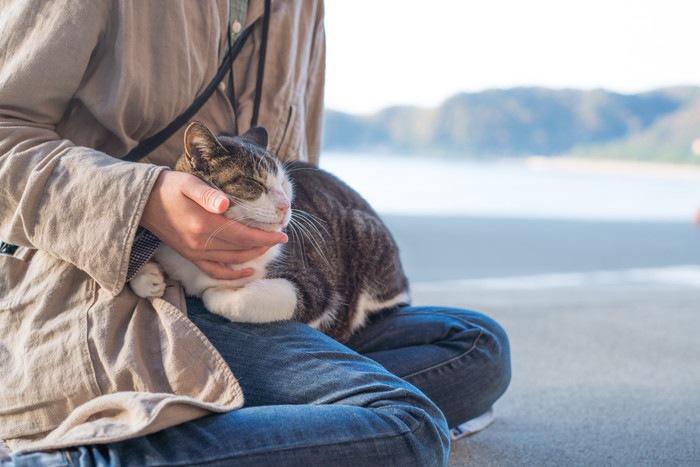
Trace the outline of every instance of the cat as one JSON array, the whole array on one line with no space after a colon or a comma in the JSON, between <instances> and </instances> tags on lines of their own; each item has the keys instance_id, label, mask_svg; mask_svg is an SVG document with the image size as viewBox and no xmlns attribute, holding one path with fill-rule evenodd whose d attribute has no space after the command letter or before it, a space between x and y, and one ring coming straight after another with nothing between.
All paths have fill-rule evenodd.
<instances>
[{"instance_id":1,"label":"cat","mask_svg":"<svg viewBox=\"0 0 700 467\"><path fill-rule=\"evenodd\" d=\"M228 195L231 201L225 217L258 229L288 231L289 243L274 246L261 256L244 264L228 265L234 269L253 268L254 275L236 280L219 280L209 277L189 261L164 244L159 246L153 258L157 264L148 262L130 282L131 289L142 298L162 296L165 288L162 269L167 276L180 282L188 295L200 297L208 310L234 321L259 323L293 319L307 324L343 343L364 325L369 315L410 303L408 282L402 268L397 245L384 223L365 200L337 177L310 164L301 162L282 162L267 151L268 133L263 127L255 127L239 137L214 136L204 124L193 121L185 131L185 149L175 166L176 170L193 174Z\"/></svg>"}]
</instances>

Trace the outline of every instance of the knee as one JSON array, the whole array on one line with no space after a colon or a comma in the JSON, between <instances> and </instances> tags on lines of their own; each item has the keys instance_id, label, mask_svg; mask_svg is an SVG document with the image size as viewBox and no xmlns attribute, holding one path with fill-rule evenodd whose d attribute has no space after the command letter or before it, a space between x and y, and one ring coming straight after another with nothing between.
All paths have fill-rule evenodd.
<instances>
[{"instance_id":1,"label":"knee","mask_svg":"<svg viewBox=\"0 0 700 467\"><path fill-rule=\"evenodd\" d=\"M492 389L492 393L495 397L494 401L503 394L509 385L511 380L511 369L510 346L509 339L505 331L501 325L494 320L481 314L474 313L479 316L478 322L482 329L482 333L477 344L479 351L483 353L490 363L486 368L490 373L490 377Z\"/></svg>"},{"instance_id":2,"label":"knee","mask_svg":"<svg viewBox=\"0 0 700 467\"><path fill-rule=\"evenodd\" d=\"M398 449L394 450L393 459L386 459L386 465L417 465L434 466L447 465L450 448L450 440L448 424L442 412L425 396L418 392L409 392L407 395L382 411L392 419L400 436L395 438ZM403 451L404 455L398 453Z\"/></svg>"},{"instance_id":3,"label":"knee","mask_svg":"<svg viewBox=\"0 0 700 467\"><path fill-rule=\"evenodd\" d=\"M451 310L453 316L460 321L465 329L477 328L479 332L475 339L469 341L470 350L480 357L485 371L489 374L490 378L493 382L494 389L501 395L510 383L511 375L510 342L506 332L502 326L492 318L478 312L467 310Z\"/></svg>"},{"instance_id":4,"label":"knee","mask_svg":"<svg viewBox=\"0 0 700 467\"><path fill-rule=\"evenodd\" d=\"M467 316L467 326L476 326L480 328L479 335L472 345L471 351L481 364L481 376L484 387L484 394L489 400L484 403L489 406L502 396L510 384L511 376L510 343L507 333L500 324L488 316L472 311L463 311Z\"/></svg>"},{"instance_id":5,"label":"knee","mask_svg":"<svg viewBox=\"0 0 700 467\"><path fill-rule=\"evenodd\" d=\"M459 364L455 363L455 370L463 374L465 379L478 381L478 391L474 391L471 395L473 399L475 413L470 416L478 416L488 409L505 392L511 381L510 343L506 332L500 324L488 316L474 311L456 309L436 310L450 322L450 332L445 337L445 344L453 346L460 350Z\"/></svg>"},{"instance_id":6,"label":"knee","mask_svg":"<svg viewBox=\"0 0 700 467\"><path fill-rule=\"evenodd\" d=\"M476 340L472 345L476 348L483 349L494 363L496 368L500 370L508 381L510 380L510 346L509 339L505 330L500 324L491 318L483 314L477 312L465 310L458 311L464 316L460 318L466 327L476 327L481 330Z\"/></svg>"}]
</instances>

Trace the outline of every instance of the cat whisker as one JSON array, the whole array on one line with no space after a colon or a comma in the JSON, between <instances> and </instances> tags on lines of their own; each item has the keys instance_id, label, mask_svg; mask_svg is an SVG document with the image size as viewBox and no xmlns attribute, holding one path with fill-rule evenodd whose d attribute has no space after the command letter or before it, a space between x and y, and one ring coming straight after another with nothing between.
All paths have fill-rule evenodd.
<instances>
[{"instance_id":1,"label":"cat whisker","mask_svg":"<svg viewBox=\"0 0 700 467\"><path fill-rule=\"evenodd\" d=\"M318 228L319 227L324 231L326 235L330 236L330 232L325 227L326 222L322 219L314 215L302 210L297 209L293 209L293 215L297 215L297 217L305 219L310 224L314 224L316 232L317 231L321 237L322 236Z\"/></svg>"},{"instance_id":2,"label":"cat whisker","mask_svg":"<svg viewBox=\"0 0 700 467\"><path fill-rule=\"evenodd\" d=\"M247 216L241 216L234 219L230 219L224 224L223 224L212 232L209 236L206 242L204 247L204 251L208 251L209 246L217 234L234 223L238 223L243 220L249 217Z\"/></svg>"},{"instance_id":3,"label":"cat whisker","mask_svg":"<svg viewBox=\"0 0 700 467\"><path fill-rule=\"evenodd\" d=\"M319 222L320 223L326 223L324 222L326 221L321 218L306 211L304 211L300 209L295 209L295 212L302 214Z\"/></svg>"},{"instance_id":4,"label":"cat whisker","mask_svg":"<svg viewBox=\"0 0 700 467\"><path fill-rule=\"evenodd\" d=\"M310 241L311 241L317 245L319 245L317 249L320 248L320 244L325 244L326 241L324 236L321 232L312 221L306 218L298 216L295 220L299 225L303 227L306 232L308 232ZM317 238L312 238L313 234L315 234ZM324 229L329 237L328 231ZM325 255L323 255L325 261Z\"/></svg>"},{"instance_id":5,"label":"cat whisker","mask_svg":"<svg viewBox=\"0 0 700 467\"><path fill-rule=\"evenodd\" d=\"M307 219L300 217L295 219L298 224L303 227L305 231L309 233L310 235L315 234L315 238L313 240L320 244L325 244L325 239L321 232Z\"/></svg>"},{"instance_id":6,"label":"cat whisker","mask_svg":"<svg viewBox=\"0 0 700 467\"><path fill-rule=\"evenodd\" d=\"M301 259L303 269L307 269L306 257L303 239L301 233L299 233L295 223L290 221L289 228L289 232L292 238L292 242L290 242L291 247L294 248L298 246L299 250L300 248L301 254L297 256Z\"/></svg>"},{"instance_id":7,"label":"cat whisker","mask_svg":"<svg viewBox=\"0 0 700 467\"><path fill-rule=\"evenodd\" d=\"M298 227L299 231L303 236L303 237L307 238L326 265L330 268L332 267L325 254L323 250L311 231L303 224L299 220L301 219L290 219L290 225L294 224Z\"/></svg>"},{"instance_id":8,"label":"cat whisker","mask_svg":"<svg viewBox=\"0 0 700 467\"><path fill-rule=\"evenodd\" d=\"M302 221L316 233L321 240L325 240L325 236L331 237L331 234L325 226L326 222L317 217L300 210L293 210L292 216L299 221Z\"/></svg>"}]
</instances>

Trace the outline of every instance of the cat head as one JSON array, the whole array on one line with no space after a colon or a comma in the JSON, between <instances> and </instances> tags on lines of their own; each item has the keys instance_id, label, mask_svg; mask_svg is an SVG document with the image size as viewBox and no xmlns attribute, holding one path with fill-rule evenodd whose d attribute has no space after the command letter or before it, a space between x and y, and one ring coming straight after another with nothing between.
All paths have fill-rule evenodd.
<instances>
[{"instance_id":1,"label":"cat head","mask_svg":"<svg viewBox=\"0 0 700 467\"><path fill-rule=\"evenodd\" d=\"M224 215L228 218L252 227L268 231L284 229L290 221L293 188L281 162L267 151L268 139L267 131L261 127L253 127L244 135L233 137L222 136L218 138L201 122L192 122L185 131L185 151L176 164L176 170L190 173L197 176L206 182L227 194L230 200L230 206Z\"/></svg>"}]
</instances>

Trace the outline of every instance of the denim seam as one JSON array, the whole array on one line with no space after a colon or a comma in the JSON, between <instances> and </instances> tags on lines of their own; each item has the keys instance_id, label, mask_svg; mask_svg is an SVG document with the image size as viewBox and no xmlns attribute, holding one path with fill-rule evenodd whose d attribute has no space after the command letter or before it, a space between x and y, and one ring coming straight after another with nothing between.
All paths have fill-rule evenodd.
<instances>
[{"instance_id":1,"label":"denim seam","mask_svg":"<svg viewBox=\"0 0 700 467\"><path fill-rule=\"evenodd\" d=\"M484 334L484 329L480 327L479 334L475 339L471 347L467 350L461 354L448 360L444 361L432 366L418 371L411 374L402 376L405 379L414 377L426 372L430 371L453 362L460 359L468 354L476 348L477 344L480 339Z\"/></svg>"}]
</instances>

